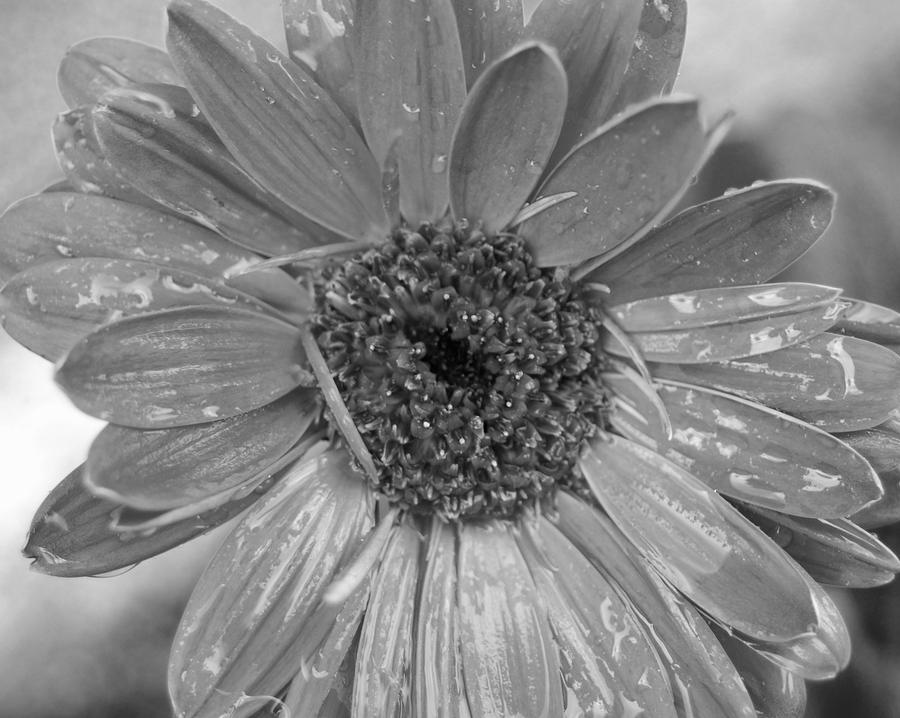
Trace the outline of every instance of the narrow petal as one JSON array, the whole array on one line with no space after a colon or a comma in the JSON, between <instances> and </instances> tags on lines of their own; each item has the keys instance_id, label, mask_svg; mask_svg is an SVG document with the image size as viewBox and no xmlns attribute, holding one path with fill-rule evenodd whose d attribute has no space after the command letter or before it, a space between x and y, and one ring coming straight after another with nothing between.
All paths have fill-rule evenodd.
<instances>
[{"instance_id":1,"label":"narrow petal","mask_svg":"<svg viewBox=\"0 0 900 718\"><path fill-rule=\"evenodd\" d=\"M188 305L233 306L265 313L270 310L265 305L252 297L201 276L144 262L94 258L78 258L42 263L13 276L0 293L3 327L17 341L40 355L53 360L59 359L82 338L104 324L124 317Z\"/></svg>"},{"instance_id":2,"label":"narrow petal","mask_svg":"<svg viewBox=\"0 0 900 718\"><path fill-rule=\"evenodd\" d=\"M457 556L455 531L451 526L437 519L432 519L424 571L420 585L416 628L413 676L412 715L434 718L468 718L469 714L463 681L459 641L460 637L459 616L457 609Z\"/></svg>"},{"instance_id":3,"label":"narrow petal","mask_svg":"<svg viewBox=\"0 0 900 718\"><path fill-rule=\"evenodd\" d=\"M545 0L537 6L525 29L524 36L546 42L557 50L571 83L566 112L566 120L555 158L556 162L574 145L609 119L616 96L623 79L634 44L642 11L641 4L630 0L607 0L603 2L571 2L567 0Z\"/></svg>"},{"instance_id":4,"label":"narrow petal","mask_svg":"<svg viewBox=\"0 0 900 718\"><path fill-rule=\"evenodd\" d=\"M672 692L688 708L693 707L695 715L719 715L729 718L755 718L756 714L740 676L716 642L706 622L690 604L682 599L649 568L634 548L606 516L566 493L560 493L557 498L560 530L578 547L597 569L608 574L653 629L651 633L672 675Z\"/></svg>"},{"instance_id":5,"label":"narrow petal","mask_svg":"<svg viewBox=\"0 0 900 718\"><path fill-rule=\"evenodd\" d=\"M92 443L85 467L85 483L94 494L146 511L159 511L180 506L235 487L262 473L300 439L313 419L315 398L310 391L298 391L259 409L224 420L200 425L151 431L108 425Z\"/></svg>"},{"instance_id":6,"label":"narrow petal","mask_svg":"<svg viewBox=\"0 0 900 718\"><path fill-rule=\"evenodd\" d=\"M462 51L463 62L468 86L472 87L481 74L492 62L510 49L522 35L524 23L523 0L453 0Z\"/></svg>"},{"instance_id":7,"label":"narrow petal","mask_svg":"<svg viewBox=\"0 0 900 718\"><path fill-rule=\"evenodd\" d=\"M900 559L884 544L875 537L847 519L820 520L794 517L762 509L754 509L748 516L805 568L812 578L824 584L848 587L869 587L882 585L889 582L900 569Z\"/></svg>"},{"instance_id":8,"label":"narrow petal","mask_svg":"<svg viewBox=\"0 0 900 718\"><path fill-rule=\"evenodd\" d=\"M735 358L730 361L687 365L660 364L650 367L654 376L710 387L733 393L794 415L811 424L830 431L849 431L873 427L887 420L900 404L900 358L893 352L874 343L853 337L823 333L804 342L749 358Z\"/></svg>"},{"instance_id":9,"label":"narrow petal","mask_svg":"<svg viewBox=\"0 0 900 718\"><path fill-rule=\"evenodd\" d=\"M520 229L540 267L578 263L603 254L656 221L669 210L698 169L706 149L707 141L696 101L680 99L661 101L634 109L590 134L556 167L539 189L541 196L574 190L577 196L553 206L522 225Z\"/></svg>"},{"instance_id":10,"label":"narrow petal","mask_svg":"<svg viewBox=\"0 0 900 718\"><path fill-rule=\"evenodd\" d=\"M840 300L822 302L809 308L800 308L795 312L742 321L722 316L721 323L685 329L631 332L629 337L646 361L690 364L714 362L760 355L809 340L832 327L847 304ZM608 333L604 338L604 348L620 356L627 356L628 352L614 336Z\"/></svg>"},{"instance_id":11,"label":"narrow petal","mask_svg":"<svg viewBox=\"0 0 900 718\"><path fill-rule=\"evenodd\" d=\"M198 514L150 532L126 532L114 530L112 526L122 511L121 505L93 496L84 486L83 467L79 467L54 488L38 509L32 521L23 554L33 560L32 569L49 575L66 577L99 575L131 566L183 543L218 526L236 516L257 500L268 484L252 494L225 503L216 509Z\"/></svg>"},{"instance_id":12,"label":"narrow petal","mask_svg":"<svg viewBox=\"0 0 900 718\"><path fill-rule=\"evenodd\" d=\"M833 192L816 182L788 180L757 184L687 209L651 231L637 243L591 272L586 279L608 285L614 302L621 303L640 298L704 288L713 285L723 286L760 283L769 280L804 253L821 235L830 224L835 198Z\"/></svg>"},{"instance_id":13,"label":"narrow petal","mask_svg":"<svg viewBox=\"0 0 900 718\"><path fill-rule=\"evenodd\" d=\"M56 380L76 405L85 412L124 426L158 429L214 421L255 409L276 399L309 380L296 328L264 314L231 308L209 307L190 307L130 317L100 328L75 345L57 371Z\"/></svg>"},{"instance_id":14,"label":"narrow petal","mask_svg":"<svg viewBox=\"0 0 900 718\"><path fill-rule=\"evenodd\" d=\"M550 46L529 43L521 45L488 68L469 93L450 150L450 201L453 214L458 218L468 218L472 224L482 223L487 234L494 235L506 226L517 214L538 182L554 147L562 124L567 89L566 74Z\"/></svg>"},{"instance_id":15,"label":"narrow petal","mask_svg":"<svg viewBox=\"0 0 900 718\"><path fill-rule=\"evenodd\" d=\"M64 191L27 197L11 206L0 218L0 285L16 274L33 265L65 259L92 257L145 261L219 280L281 308L296 308L306 306L308 300L290 277L282 271L268 270L230 277L235 273L260 261L257 255L223 239L211 231L163 212L105 197Z\"/></svg>"},{"instance_id":16,"label":"narrow petal","mask_svg":"<svg viewBox=\"0 0 900 718\"><path fill-rule=\"evenodd\" d=\"M356 25L358 0L281 0L287 46L292 59L307 66L319 84L326 89L347 117L357 121L356 112L357 83L354 62L354 41L358 32Z\"/></svg>"},{"instance_id":17,"label":"narrow petal","mask_svg":"<svg viewBox=\"0 0 900 718\"><path fill-rule=\"evenodd\" d=\"M561 666L566 684L570 692L567 710L579 709L584 716L603 715L645 715L663 718L676 715L671 688L657 652L629 604L620 597L619 588L612 585L550 522L541 519L536 534L540 551L547 565L541 566L537 558L529 563L537 588L547 607L556 642L559 646Z\"/></svg>"},{"instance_id":18,"label":"narrow petal","mask_svg":"<svg viewBox=\"0 0 900 718\"><path fill-rule=\"evenodd\" d=\"M626 70L613 105L613 112L625 109L629 105L671 92L675 81L682 54L686 32L687 0L669 0L663 4L655 0L644 0L640 22Z\"/></svg>"},{"instance_id":19,"label":"narrow petal","mask_svg":"<svg viewBox=\"0 0 900 718\"><path fill-rule=\"evenodd\" d=\"M130 184L165 207L181 214L256 252L268 255L283 254L335 240L339 237L318 226L265 191L244 172L206 122L197 116L198 109L187 90L167 85L140 85L109 91L92 113L92 122L104 155Z\"/></svg>"},{"instance_id":20,"label":"narrow petal","mask_svg":"<svg viewBox=\"0 0 900 718\"><path fill-rule=\"evenodd\" d=\"M301 648L321 597L342 561L346 560L372 525L368 517L368 490L358 474L351 469L345 454L327 453L299 464L242 519L225 541L197 583L178 628L169 665L169 687L178 718L210 718L221 716L242 702L242 696L273 695L284 688L309 657ZM335 618L340 608L332 607Z\"/></svg>"},{"instance_id":21,"label":"narrow petal","mask_svg":"<svg viewBox=\"0 0 900 718\"><path fill-rule=\"evenodd\" d=\"M803 572L773 542L710 489L681 468L644 447L612 435L605 441L595 442L583 455L579 464L595 495L619 528L658 572L714 619L748 635L771 641L786 641L809 632L817 623L817 616Z\"/></svg>"},{"instance_id":22,"label":"narrow petal","mask_svg":"<svg viewBox=\"0 0 900 718\"><path fill-rule=\"evenodd\" d=\"M356 663L351 715L355 718L399 715L401 704L408 699L410 689L408 672L412 661L412 638L418 576L418 565L421 539L417 531L411 525L401 525L394 530L373 583L371 596L362 626Z\"/></svg>"},{"instance_id":23,"label":"narrow petal","mask_svg":"<svg viewBox=\"0 0 900 718\"><path fill-rule=\"evenodd\" d=\"M377 160L382 161L396 136L400 135L400 205L402 214L411 226L441 218L448 205L447 159L453 131L465 98L466 86L460 41L451 0L421 0L399 3L394 0L366 0L360 4L359 114L366 138Z\"/></svg>"},{"instance_id":24,"label":"narrow petal","mask_svg":"<svg viewBox=\"0 0 900 718\"><path fill-rule=\"evenodd\" d=\"M681 467L720 493L747 502L795 515L823 518L837 518L851 514L883 494L877 474L862 456L829 433L759 405L721 393L692 386L661 383L656 388L672 421L672 438L654 430L655 416L651 415L646 423L625 411L612 420L618 429Z\"/></svg>"},{"instance_id":25,"label":"narrow petal","mask_svg":"<svg viewBox=\"0 0 900 718\"><path fill-rule=\"evenodd\" d=\"M96 37L78 43L68 49L61 62L58 71L58 86L64 99L71 109L93 104L110 89L141 83L163 83L177 85L180 80L167 54L162 50L133 40L111 37Z\"/></svg>"},{"instance_id":26,"label":"narrow petal","mask_svg":"<svg viewBox=\"0 0 900 718\"><path fill-rule=\"evenodd\" d=\"M842 317L836 328L843 333L853 336L884 344L900 344L900 313L883 306L859 300L851 300L852 304Z\"/></svg>"},{"instance_id":27,"label":"narrow petal","mask_svg":"<svg viewBox=\"0 0 900 718\"><path fill-rule=\"evenodd\" d=\"M303 68L229 16L201 0L177 0L169 5L168 50L177 69L187 82L194 98L229 150L252 177L276 197L314 221L352 239L384 234L386 228L379 190L380 171L363 142L339 107Z\"/></svg>"},{"instance_id":28,"label":"narrow petal","mask_svg":"<svg viewBox=\"0 0 900 718\"><path fill-rule=\"evenodd\" d=\"M496 718L519 715L535 718L554 718L563 714L557 651L552 638L545 611L539 599L527 566L509 529L504 523L493 521L485 524L466 523L460 524L458 569L459 573L458 598L463 665L467 697L473 718Z\"/></svg>"}]
</instances>

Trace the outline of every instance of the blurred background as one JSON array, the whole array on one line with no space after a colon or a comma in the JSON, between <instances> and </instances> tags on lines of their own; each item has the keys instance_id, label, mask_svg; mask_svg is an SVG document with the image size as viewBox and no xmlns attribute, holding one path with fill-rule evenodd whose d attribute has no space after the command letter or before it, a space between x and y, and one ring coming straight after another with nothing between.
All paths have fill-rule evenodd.
<instances>
[{"instance_id":1,"label":"blurred background","mask_svg":"<svg viewBox=\"0 0 900 718\"><path fill-rule=\"evenodd\" d=\"M831 0L690 0L689 35L677 89L703 97L712 116L728 108L738 113L733 131L690 192L694 202L761 179L812 177L835 187L840 197L835 221L823 240L790 271L791 278L845 287L847 294L900 309L900 73L900 4L895 0L868 0L863 4ZM31 516L47 492L82 459L100 423L80 415L53 385L51 367L0 334L0 458L2 489L0 504L0 718L165 718L170 715L164 691L167 648L191 584L220 537L214 533L112 579L53 579L30 572L20 552ZM161 45L164 32L163 0L0 0L3 20L0 38L0 210L17 198L35 192L58 177L48 133L53 118L64 106L55 89L56 63L69 44L99 34L126 36ZM854 632L854 661L837 681L811 687L807 718L834 718L851 715L900 718L900 588L888 588L836 595ZM219 5L282 46L279 0L218 0ZM900 532L883 530L879 536L898 551Z\"/></svg>"}]
</instances>

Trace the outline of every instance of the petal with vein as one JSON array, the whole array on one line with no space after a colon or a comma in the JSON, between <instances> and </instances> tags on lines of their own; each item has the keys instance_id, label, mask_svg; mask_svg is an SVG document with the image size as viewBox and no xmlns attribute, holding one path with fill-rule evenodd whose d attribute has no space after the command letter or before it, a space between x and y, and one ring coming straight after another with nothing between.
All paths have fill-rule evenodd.
<instances>
[{"instance_id":1,"label":"petal with vein","mask_svg":"<svg viewBox=\"0 0 900 718\"><path fill-rule=\"evenodd\" d=\"M166 44L175 66L186 81L194 98L229 150L252 177L276 197L319 224L352 239L384 234L386 225L379 192L380 170L360 137L340 108L304 69L240 23L202 0L177 0L169 5L169 30Z\"/></svg>"},{"instance_id":2,"label":"petal with vein","mask_svg":"<svg viewBox=\"0 0 900 718\"><path fill-rule=\"evenodd\" d=\"M260 408L310 380L296 327L262 314L229 307L187 307L126 318L97 330L76 344L57 370L56 379L75 404L85 412L124 426L155 429L209 422Z\"/></svg>"},{"instance_id":3,"label":"petal with vein","mask_svg":"<svg viewBox=\"0 0 900 718\"><path fill-rule=\"evenodd\" d=\"M553 150L562 124L567 87L565 71L550 47L535 42L519 46L490 66L481 76L467 97L450 149L450 204L455 218L468 218L472 224L482 222L486 233L493 236L513 220L538 182Z\"/></svg>"},{"instance_id":4,"label":"petal with vein","mask_svg":"<svg viewBox=\"0 0 900 718\"><path fill-rule=\"evenodd\" d=\"M837 434L838 438L865 457L875 470L879 473L897 468L900 464L900 423L894 418L886 422L872 428Z\"/></svg>"},{"instance_id":5,"label":"petal with vein","mask_svg":"<svg viewBox=\"0 0 900 718\"><path fill-rule=\"evenodd\" d=\"M521 0L453 0L462 51L463 62L468 86L472 87L483 71L497 58L509 50L522 35L524 22L523 4Z\"/></svg>"},{"instance_id":6,"label":"petal with vein","mask_svg":"<svg viewBox=\"0 0 900 718\"><path fill-rule=\"evenodd\" d=\"M359 7L360 46L358 111L366 138L378 162L383 161L398 129L401 133L399 151L401 212L411 226L441 218L448 205L447 161L453 131L466 95L466 85L458 30L451 0L418 0L414 2L397 2L393 0L364 0Z\"/></svg>"},{"instance_id":7,"label":"petal with vein","mask_svg":"<svg viewBox=\"0 0 900 718\"><path fill-rule=\"evenodd\" d=\"M625 536L659 573L713 618L750 636L774 642L790 640L815 630L819 619L803 572L780 548L718 495L685 470L644 447L613 435L588 447L579 464L595 496Z\"/></svg>"},{"instance_id":8,"label":"petal with vein","mask_svg":"<svg viewBox=\"0 0 900 718\"><path fill-rule=\"evenodd\" d=\"M458 597L462 658L466 693L473 718L490 718L519 715L534 718L555 718L563 714L557 648L553 640L547 618L525 561L506 522L491 521L483 524L462 523L459 530Z\"/></svg>"}]
</instances>

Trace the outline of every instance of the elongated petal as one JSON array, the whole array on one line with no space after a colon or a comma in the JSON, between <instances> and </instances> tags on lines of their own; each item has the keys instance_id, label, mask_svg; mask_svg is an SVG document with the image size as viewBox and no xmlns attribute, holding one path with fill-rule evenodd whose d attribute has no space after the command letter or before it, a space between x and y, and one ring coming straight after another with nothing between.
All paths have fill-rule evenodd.
<instances>
[{"instance_id":1,"label":"elongated petal","mask_svg":"<svg viewBox=\"0 0 900 718\"><path fill-rule=\"evenodd\" d=\"M66 192L30 196L11 206L0 218L0 283L4 283L15 274L33 265L65 259L91 257L145 261L217 279L281 308L297 308L307 305L305 294L286 273L275 270L264 270L233 277L229 275L260 261L258 256L223 239L211 231L163 212L105 197Z\"/></svg>"},{"instance_id":2,"label":"elongated petal","mask_svg":"<svg viewBox=\"0 0 900 718\"><path fill-rule=\"evenodd\" d=\"M682 54L686 32L687 0L670 0L664 4L653 0L644 0L643 8L637 33L625 73L612 107L613 112L621 110L631 104L670 92L675 81Z\"/></svg>"},{"instance_id":3,"label":"elongated petal","mask_svg":"<svg viewBox=\"0 0 900 718\"><path fill-rule=\"evenodd\" d=\"M872 466L879 473L897 468L900 464L900 424L896 419L892 419L873 428L838 434L840 439L862 455Z\"/></svg>"},{"instance_id":4,"label":"elongated petal","mask_svg":"<svg viewBox=\"0 0 900 718\"><path fill-rule=\"evenodd\" d=\"M201 513L150 532L126 532L113 530L112 525L122 511L121 505L96 497L85 489L83 478L83 467L79 467L54 488L38 509L32 521L23 554L33 560L32 568L42 573L65 577L99 575L127 567L168 550L210 530L236 516L257 500L268 484L255 493L227 502L213 510Z\"/></svg>"},{"instance_id":5,"label":"elongated petal","mask_svg":"<svg viewBox=\"0 0 900 718\"><path fill-rule=\"evenodd\" d=\"M552 266L582 262L610 250L656 220L669 209L698 168L706 148L706 136L695 100L661 101L634 109L589 135L557 166L538 192L542 195L573 191L578 195L550 208L522 225L520 231L540 266Z\"/></svg>"},{"instance_id":6,"label":"elongated petal","mask_svg":"<svg viewBox=\"0 0 900 718\"><path fill-rule=\"evenodd\" d=\"M670 439L653 429L654 416L645 424L625 412L615 420L615 425L721 493L748 502L796 515L824 518L835 518L850 515L883 494L878 476L862 456L829 433L759 405L714 391L663 382L657 389L671 419L673 432Z\"/></svg>"},{"instance_id":7,"label":"elongated petal","mask_svg":"<svg viewBox=\"0 0 900 718\"><path fill-rule=\"evenodd\" d=\"M70 352L57 371L56 380L81 410L125 426L157 429L213 421L249 411L273 401L309 379L296 328L258 312L216 307L189 307L127 318L103 327L81 340Z\"/></svg>"},{"instance_id":8,"label":"elongated petal","mask_svg":"<svg viewBox=\"0 0 900 718\"><path fill-rule=\"evenodd\" d=\"M883 306L859 300L851 300L852 303L836 327L838 331L857 337L885 344L900 344L900 313Z\"/></svg>"},{"instance_id":9,"label":"elongated petal","mask_svg":"<svg viewBox=\"0 0 900 718\"><path fill-rule=\"evenodd\" d=\"M846 306L846 302L835 300L790 313L743 321L731 320L722 315L722 323L686 329L631 332L629 337L646 361L690 364L714 362L753 356L770 352L809 340L832 327ZM613 335L607 334L604 338L604 348L620 356L628 356L628 352Z\"/></svg>"},{"instance_id":10,"label":"elongated petal","mask_svg":"<svg viewBox=\"0 0 900 718\"><path fill-rule=\"evenodd\" d=\"M548 45L525 43L494 63L481 77L468 95L450 150L450 201L453 214L458 218L468 218L474 225L482 221L486 234L493 235L500 231L515 217L538 182L554 147L562 124L567 88L564 69Z\"/></svg>"},{"instance_id":11,"label":"elongated petal","mask_svg":"<svg viewBox=\"0 0 900 718\"><path fill-rule=\"evenodd\" d=\"M723 286L757 283L767 281L804 253L821 235L830 223L835 197L829 189L815 182L787 180L757 184L687 209L650 232L638 242L588 275L588 279L606 284L610 289L613 300L619 303L649 296L687 291L716 285Z\"/></svg>"},{"instance_id":12,"label":"elongated petal","mask_svg":"<svg viewBox=\"0 0 900 718\"><path fill-rule=\"evenodd\" d=\"M358 30L356 23L358 0L281 0L287 45L291 58L306 65L321 86L326 89L348 118L356 120L356 98L358 89L354 67L354 43Z\"/></svg>"},{"instance_id":13,"label":"elongated petal","mask_svg":"<svg viewBox=\"0 0 900 718\"><path fill-rule=\"evenodd\" d=\"M133 40L111 37L96 37L78 43L69 48L61 61L58 72L58 83L61 94L70 108L94 104L108 90L140 83L154 83L179 84L180 80L167 54L162 50Z\"/></svg>"},{"instance_id":14,"label":"elongated petal","mask_svg":"<svg viewBox=\"0 0 900 718\"><path fill-rule=\"evenodd\" d=\"M566 122L555 158L556 162L574 145L601 125L612 115L611 111L632 51L642 11L640 4L631 0L607 0L603 2L570 2L566 0L545 0L537 6L525 29L525 36L546 42L557 49L571 83L566 112Z\"/></svg>"},{"instance_id":15,"label":"elongated petal","mask_svg":"<svg viewBox=\"0 0 900 718\"><path fill-rule=\"evenodd\" d=\"M217 422L180 428L147 431L112 425L105 428L92 443L85 469L86 486L94 493L138 509L153 511L169 509L224 491L260 474L299 440L311 422L315 408L312 393L300 390L260 409Z\"/></svg>"},{"instance_id":16,"label":"elongated petal","mask_svg":"<svg viewBox=\"0 0 900 718\"><path fill-rule=\"evenodd\" d=\"M418 532L412 526L401 526L394 530L373 583L371 596L362 626L357 657L351 716L355 718L396 715L409 694L409 668L412 661L412 638L418 571L420 540Z\"/></svg>"},{"instance_id":17,"label":"elongated petal","mask_svg":"<svg viewBox=\"0 0 900 718\"><path fill-rule=\"evenodd\" d=\"M90 258L78 258L38 264L16 275L7 283L0 294L4 327L9 334L26 347L47 358L58 360L82 338L104 324L128 316L188 305L236 306L265 313L268 307L254 298L203 277L179 270L171 270L144 262Z\"/></svg>"},{"instance_id":18,"label":"elongated petal","mask_svg":"<svg viewBox=\"0 0 900 718\"><path fill-rule=\"evenodd\" d=\"M557 498L559 514L559 528L584 554L598 570L605 572L619 585L632 603L653 628L653 633L666 666L673 674L672 691L683 704L694 709L696 715L720 715L729 718L755 718L755 712L740 676L717 644L706 622L691 605L677 596L638 555L637 551L606 516L566 493L560 493Z\"/></svg>"},{"instance_id":19,"label":"elongated petal","mask_svg":"<svg viewBox=\"0 0 900 718\"><path fill-rule=\"evenodd\" d=\"M611 436L608 440L594 443L581 458L580 465L595 495L623 533L635 545L654 568L713 618L750 636L771 641L785 641L807 633L817 625L817 616L804 575L779 547L717 495L683 469L634 442Z\"/></svg>"},{"instance_id":20,"label":"elongated petal","mask_svg":"<svg viewBox=\"0 0 900 718\"><path fill-rule=\"evenodd\" d=\"M498 521L483 524L465 523L460 525L458 569L459 573L458 602L460 617L460 635L466 691L473 718L497 718L504 716L525 715L535 718L554 718L563 714L557 653L544 610L540 603L529 571L514 539L506 525Z\"/></svg>"},{"instance_id":21,"label":"elongated petal","mask_svg":"<svg viewBox=\"0 0 900 718\"><path fill-rule=\"evenodd\" d=\"M749 358L735 358L730 361L688 365L660 364L650 367L655 376L702 385L730 392L794 415L811 424L830 431L847 431L873 427L887 420L900 404L900 360L895 353L872 342L830 333L823 333L804 342Z\"/></svg>"},{"instance_id":22,"label":"elongated petal","mask_svg":"<svg viewBox=\"0 0 900 718\"><path fill-rule=\"evenodd\" d=\"M799 518L761 509L755 509L747 515L805 568L812 578L821 583L838 586L857 587L877 586L889 582L900 569L900 561L891 550L874 536L847 519L821 520Z\"/></svg>"},{"instance_id":23,"label":"elongated petal","mask_svg":"<svg viewBox=\"0 0 900 718\"><path fill-rule=\"evenodd\" d=\"M366 138L377 159L383 160L395 137L399 135L400 189L401 213L412 226L442 217L448 204L447 160L453 131L465 98L466 85L459 36L451 0L421 0L399 3L394 0L366 0L360 4L360 74L359 113Z\"/></svg>"},{"instance_id":24,"label":"elongated petal","mask_svg":"<svg viewBox=\"0 0 900 718\"><path fill-rule=\"evenodd\" d=\"M521 0L453 0L454 7L461 44L463 62L468 86L472 87L483 71L497 58L509 50L522 35L524 22L523 4Z\"/></svg>"},{"instance_id":25,"label":"elongated petal","mask_svg":"<svg viewBox=\"0 0 900 718\"><path fill-rule=\"evenodd\" d=\"M884 496L849 517L853 522L865 528L875 528L897 522L900 518L900 469L896 468L879 473L884 491Z\"/></svg>"},{"instance_id":26,"label":"elongated petal","mask_svg":"<svg viewBox=\"0 0 900 718\"><path fill-rule=\"evenodd\" d=\"M285 686L309 656L297 648L332 576L371 527L367 509L367 490L361 478L350 467L345 454L327 453L297 465L232 531L198 581L178 628L169 665L169 686L178 718L214 718L240 704L243 695L273 695Z\"/></svg>"},{"instance_id":27,"label":"elongated petal","mask_svg":"<svg viewBox=\"0 0 900 718\"><path fill-rule=\"evenodd\" d=\"M672 693L659 656L629 604L623 600L615 587L549 522L542 520L539 525L539 545L548 566L535 565L538 559L528 562L538 590L548 607L549 618L560 653L561 666L566 684L570 692L568 711L576 701L582 715L625 715L631 712L662 718L675 715Z\"/></svg>"},{"instance_id":28,"label":"elongated petal","mask_svg":"<svg viewBox=\"0 0 900 718\"><path fill-rule=\"evenodd\" d=\"M386 228L379 190L380 171L363 142L339 107L303 68L229 16L201 0L178 0L169 5L168 50L177 69L187 82L196 101L230 151L250 175L276 197L318 223L352 239L383 234Z\"/></svg>"}]
</instances>

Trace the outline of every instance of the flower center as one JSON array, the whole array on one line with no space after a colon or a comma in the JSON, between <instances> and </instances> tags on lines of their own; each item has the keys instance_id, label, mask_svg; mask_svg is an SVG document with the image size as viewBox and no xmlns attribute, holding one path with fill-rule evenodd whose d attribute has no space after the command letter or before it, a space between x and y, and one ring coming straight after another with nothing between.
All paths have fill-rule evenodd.
<instances>
[{"instance_id":1,"label":"flower center","mask_svg":"<svg viewBox=\"0 0 900 718\"><path fill-rule=\"evenodd\" d=\"M416 231L400 228L381 246L320 271L315 280L317 313L313 321L314 332L347 407L380 472L375 488L390 500L413 512L437 513L448 519L482 516L511 516L562 487L579 488L574 464L583 441L605 423L606 395L599 376L606 364L600 348L597 312L582 298L565 270L537 268L520 237L510 235L491 237L462 226L425 226Z\"/></svg>"}]
</instances>

